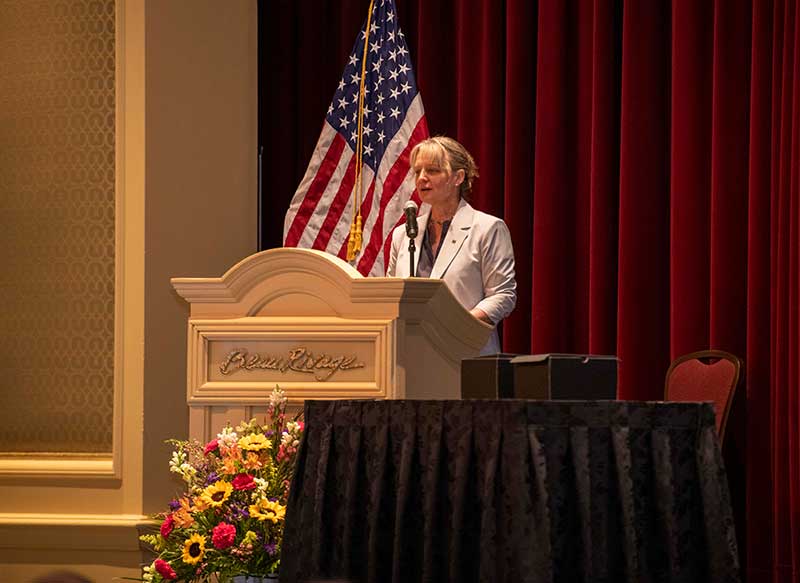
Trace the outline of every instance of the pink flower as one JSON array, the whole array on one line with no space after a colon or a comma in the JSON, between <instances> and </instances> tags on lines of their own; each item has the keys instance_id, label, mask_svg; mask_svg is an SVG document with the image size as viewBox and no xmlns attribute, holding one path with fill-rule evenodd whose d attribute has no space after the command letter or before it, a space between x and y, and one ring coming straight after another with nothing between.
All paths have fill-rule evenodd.
<instances>
[{"instance_id":1,"label":"pink flower","mask_svg":"<svg viewBox=\"0 0 800 583\"><path fill-rule=\"evenodd\" d=\"M252 475L248 474L238 474L231 482L235 490L251 490L256 488L257 486Z\"/></svg>"},{"instance_id":2,"label":"pink flower","mask_svg":"<svg viewBox=\"0 0 800 583\"><path fill-rule=\"evenodd\" d=\"M217 525L212 531L212 542L215 548L222 550L229 548L233 545L236 533L235 526L222 522Z\"/></svg>"},{"instance_id":3,"label":"pink flower","mask_svg":"<svg viewBox=\"0 0 800 583\"><path fill-rule=\"evenodd\" d=\"M204 455L208 455L208 454L213 452L218 451L219 445L218 439L214 439L207 444L206 445L204 449Z\"/></svg>"},{"instance_id":4,"label":"pink flower","mask_svg":"<svg viewBox=\"0 0 800 583\"><path fill-rule=\"evenodd\" d=\"M161 536L166 539L172 531L174 527L174 518L172 514L169 514L162 523L160 529Z\"/></svg>"},{"instance_id":5,"label":"pink flower","mask_svg":"<svg viewBox=\"0 0 800 583\"><path fill-rule=\"evenodd\" d=\"M154 566L156 570L161 576L164 580L171 580L176 579L177 575L169 563L161 559L155 559Z\"/></svg>"}]
</instances>

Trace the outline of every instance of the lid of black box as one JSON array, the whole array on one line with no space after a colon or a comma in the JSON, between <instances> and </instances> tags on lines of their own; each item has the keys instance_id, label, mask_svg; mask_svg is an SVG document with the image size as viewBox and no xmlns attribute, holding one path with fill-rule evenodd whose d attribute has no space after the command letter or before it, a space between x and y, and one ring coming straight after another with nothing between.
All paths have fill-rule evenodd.
<instances>
[{"instance_id":1,"label":"lid of black box","mask_svg":"<svg viewBox=\"0 0 800 583\"><path fill-rule=\"evenodd\" d=\"M544 353L546 354L523 355L517 356L511 360L511 364L538 363L543 362L551 358L580 360L585 363L591 360L619 360L615 355L601 355L579 354L555 353Z\"/></svg>"}]
</instances>

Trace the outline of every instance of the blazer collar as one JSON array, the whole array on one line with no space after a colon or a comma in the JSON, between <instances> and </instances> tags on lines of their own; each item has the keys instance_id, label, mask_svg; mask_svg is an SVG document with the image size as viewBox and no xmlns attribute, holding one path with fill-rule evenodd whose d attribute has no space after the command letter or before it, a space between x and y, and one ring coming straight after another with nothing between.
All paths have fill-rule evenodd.
<instances>
[{"instance_id":1,"label":"blazer collar","mask_svg":"<svg viewBox=\"0 0 800 583\"><path fill-rule=\"evenodd\" d=\"M454 259L462 247L469 234L474 218L475 210L462 198L455 214L448 229L445 239L442 243L439 253L431 272L431 278L443 278ZM427 220L429 215L425 215L425 226L427 226ZM420 225L420 232L423 233L423 225Z\"/></svg>"}]
</instances>

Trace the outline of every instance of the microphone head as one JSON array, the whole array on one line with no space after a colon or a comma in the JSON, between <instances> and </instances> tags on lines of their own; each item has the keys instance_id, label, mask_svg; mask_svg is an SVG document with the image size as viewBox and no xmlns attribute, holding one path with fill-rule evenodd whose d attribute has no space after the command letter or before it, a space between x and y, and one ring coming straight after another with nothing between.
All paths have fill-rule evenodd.
<instances>
[{"instance_id":1,"label":"microphone head","mask_svg":"<svg viewBox=\"0 0 800 583\"><path fill-rule=\"evenodd\" d=\"M405 224L407 236L411 239L417 238L418 232L417 217L418 205L412 200L408 200L404 206L404 212L406 220Z\"/></svg>"}]
</instances>

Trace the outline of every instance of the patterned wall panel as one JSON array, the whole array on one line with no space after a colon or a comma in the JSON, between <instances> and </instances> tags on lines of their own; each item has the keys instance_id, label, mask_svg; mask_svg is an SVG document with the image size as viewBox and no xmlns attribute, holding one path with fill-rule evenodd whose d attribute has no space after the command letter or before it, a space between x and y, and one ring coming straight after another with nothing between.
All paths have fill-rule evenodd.
<instances>
[{"instance_id":1,"label":"patterned wall panel","mask_svg":"<svg viewBox=\"0 0 800 583\"><path fill-rule=\"evenodd\" d=\"M112 441L114 344L115 96L115 3L110 0L0 0L0 306L0 452L110 453Z\"/></svg>"}]
</instances>

